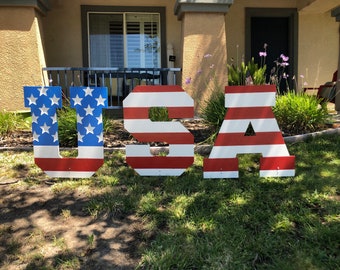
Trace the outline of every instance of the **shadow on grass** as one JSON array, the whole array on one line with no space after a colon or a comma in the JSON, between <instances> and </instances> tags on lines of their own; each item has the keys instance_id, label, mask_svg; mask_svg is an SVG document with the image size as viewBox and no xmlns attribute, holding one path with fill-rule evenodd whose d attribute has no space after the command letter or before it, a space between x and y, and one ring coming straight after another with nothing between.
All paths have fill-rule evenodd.
<instances>
[{"instance_id":1,"label":"shadow on grass","mask_svg":"<svg viewBox=\"0 0 340 270\"><path fill-rule=\"evenodd\" d=\"M155 241L143 254L141 266L156 269L237 269L334 269L339 267L338 239L340 235L339 211L339 187L338 176L340 172L339 138L335 136L320 138L289 146L291 154L296 155L296 177L282 178L258 178L258 155L240 157L240 179L203 179L193 170L178 178L168 178L164 180L160 192L153 192L147 196L149 204L154 204L154 213L143 212L154 224L159 206L163 204L162 210L167 212L167 226L158 233ZM164 193L168 201L163 205Z\"/></svg>"},{"instance_id":2,"label":"shadow on grass","mask_svg":"<svg viewBox=\"0 0 340 270\"><path fill-rule=\"evenodd\" d=\"M122 153L108 153L103 167L89 180L57 180L52 187L37 183L22 185L15 188L7 187L0 192L5 207L1 209L2 239L12 239L3 242L0 252L1 265L20 261L26 264L26 269L60 269L67 267L71 269L134 269L137 265L141 269L336 269L340 266L338 244L340 238L339 209L340 137L336 136L327 136L288 146L290 153L296 156L296 176L285 178L259 178L258 165L259 155L240 155L240 179L203 179L202 157L196 155L196 162L180 177L139 177L125 163ZM29 255L25 258L24 254L30 247Z\"/></svg>"},{"instance_id":3,"label":"shadow on grass","mask_svg":"<svg viewBox=\"0 0 340 270\"><path fill-rule=\"evenodd\" d=\"M18 158L18 163L11 166L8 171L17 177L22 177L16 185L3 185L0 190L1 205L0 214L0 268L31 269L134 269L140 257L139 248L144 241L142 236L143 228L141 220L130 211L124 212L107 213L102 212L95 216L90 213L91 202L99 198L101 203L105 202L110 208L111 201L104 197L104 189L111 193L115 192L115 187L107 184L100 177L94 177L89 180L68 179L64 180L56 179L46 179L42 173L32 173L30 169L32 164L21 164ZM30 153L20 153L20 155L33 155Z\"/></svg>"}]
</instances>

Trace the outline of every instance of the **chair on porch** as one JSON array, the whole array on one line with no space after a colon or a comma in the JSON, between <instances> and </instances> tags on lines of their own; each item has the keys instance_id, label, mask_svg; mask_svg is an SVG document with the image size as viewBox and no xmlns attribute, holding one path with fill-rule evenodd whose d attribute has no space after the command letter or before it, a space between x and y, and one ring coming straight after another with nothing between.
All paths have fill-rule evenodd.
<instances>
[{"instance_id":1,"label":"chair on porch","mask_svg":"<svg viewBox=\"0 0 340 270\"><path fill-rule=\"evenodd\" d=\"M327 82L324 84L319 86L317 94L317 97L321 99L323 103L324 102L328 102L335 103L336 89L337 88L336 84L338 75L338 71L335 71L331 82Z\"/></svg>"}]
</instances>

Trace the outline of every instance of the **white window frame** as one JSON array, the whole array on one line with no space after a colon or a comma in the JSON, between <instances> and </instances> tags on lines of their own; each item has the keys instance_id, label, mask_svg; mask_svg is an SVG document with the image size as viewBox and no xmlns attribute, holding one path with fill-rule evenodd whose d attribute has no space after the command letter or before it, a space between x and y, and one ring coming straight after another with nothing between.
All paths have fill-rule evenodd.
<instances>
[{"instance_id":1,"label":"white window frame","mask_svg":"<svg viewBox=\"0 0 340 270\"><path fill-rule=\"evenodd\" d=\"M161 33L162 29L161 18L161 14L156 12L106 12L92 11L88 11L86 16L87 24L87 47L88 61L89 67L93 67L91 63L91 50L90 37L91 39L90 30L90 14L102 14L113 15L115 14L122 15L123 19L123 39L124 63L124 67L128 67L128 48L127 21L128 23L127 17L130 15L136 15L139 17L135 20L141 23L142 22L149 22L153 23L153 21L149 21L147 17L153 16L151 17L158 17L156 21L158 25L157 30L157 34L159 45L158 44L157 62L156 66L152 66L155 68L160 68L161 66L162 46L161 41L162 43ZM140 50L140 61L141 65L140 68L145 68L146 60L146 55L145 50ZM144 24L140 24L142 25L142 30L140 33L141 44L145 45L144 36ZM139 20L142 15L146 16L145 20Z\"/></svg>"}]
</instances>

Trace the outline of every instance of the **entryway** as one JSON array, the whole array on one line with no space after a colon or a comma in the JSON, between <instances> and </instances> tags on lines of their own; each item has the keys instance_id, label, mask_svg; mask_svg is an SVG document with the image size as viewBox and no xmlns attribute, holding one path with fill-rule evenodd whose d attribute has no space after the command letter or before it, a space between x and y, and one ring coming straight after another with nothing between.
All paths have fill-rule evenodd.
<instances>
[{"instance_id":1,"label":"entryway","mask_svg":"<svg viewBox=\"0 0 340 270\"><path fill-rule=\"evenodd\" d=\"M265 58L259 56L259 52L265 52L264 44L267 45L266 51L267 55L265 59L265 63L267 66L267 81L269 81L269 77L272 69L277 67L276 60L283 61L279 58L282 54L289 57L289 65L285 69L286 74L287 72L289 85L292 90L293 86L293 77L297 68L297 33L298 29L297 22L298 18L296 9L269 9L247 8L246 13L246 61L248 61L252 58L254 58L255 62L261 64ZM286 85L285 80L282 80L280 86L281 91L286 90Z\"/></svg>"}]
</instances>

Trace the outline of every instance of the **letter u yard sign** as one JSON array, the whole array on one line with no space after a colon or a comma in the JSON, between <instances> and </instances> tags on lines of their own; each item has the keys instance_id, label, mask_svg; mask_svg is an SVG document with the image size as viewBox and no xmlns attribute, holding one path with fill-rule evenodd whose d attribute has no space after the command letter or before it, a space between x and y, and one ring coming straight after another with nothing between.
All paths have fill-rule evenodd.
<instances>
[{"instance_id":1,"label":"letter u yard sign","mask_svg":"<svg viewBox=\"0 0 340 270\"><path fill-rule=\"evenodd\" d=\"M71 107L76 109L77 115L78 145L78 158L65 158L60 156L59 151L57 108L62 108L62 92L61 87L55 86L53 87L24 87L25 107L31 107L33 140L33 146L35 162L45 173L51 177L85 178L90 177L102 166L104 161L103 144L103 132L102 109L107 107L107 89L98 87L93 88L85 87L70 87Z\"/></svg>"},{"instance_id":2,"label":"letter u yard sign","mask_svg":"<svg viewBox=\"0 0 340 270\"><path fill-rule=\"evenodd\" d=\"M203 178L238 178L238 163L237 154L250 153L261 153L260 166L260 177L279 177L295 175L295 156L290 156L284 141L271 107L275 105L276 86L267 85L263 86L234 86L226 87L225 98L225 104L228 109L219 133L209 157L203 160ZM27 86L24 90L25 106L31 108L32 120L33 144L35 163L51 177L64 177L85 178L90 177L102 166L104 159L102 110L107 108L107 89L103 87L70 87L71 107L76 109L77 115L78 145L78 158L65 158L60 156L59 150L57 108L62 108L62 91L59 86L49 87ZM154 107L167 107L170 118L192 118L194 114L194 101L180 86L170 86L137 86L127 97L123 102L124 126L136 139L143 143L163 141L169 143L169 154L165 156L158 156L152 155L148 144L126 145L126 162L139 174L145 176L180 176L194 161L194 136L178 121L162 122L154 122L149 119L149 108ZM250 123L256 133L252 136L244 136Z\"/></svg>"}]
</instances>

